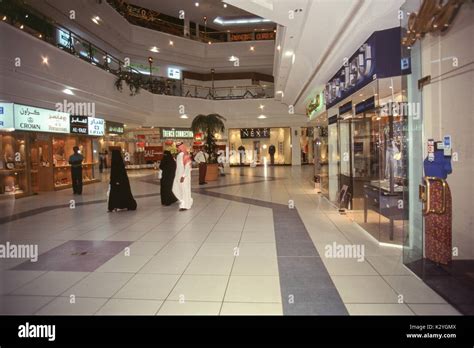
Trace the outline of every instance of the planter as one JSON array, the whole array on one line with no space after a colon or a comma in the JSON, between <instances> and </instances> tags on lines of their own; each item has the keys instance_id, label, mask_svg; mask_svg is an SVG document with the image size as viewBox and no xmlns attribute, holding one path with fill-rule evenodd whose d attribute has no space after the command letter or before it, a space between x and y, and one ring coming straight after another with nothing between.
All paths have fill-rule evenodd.
<instances>
[{"instance_id":1,"label":"planter","mask_svg":"<svg viewBox=\"0 0 474 348\"><path fill-rule=\"evenodd\" d=\"M213 163L211 164L207 164L207 170L205 180L206 182L211 181L215 181L217 180L219 175L218 165L217 163Z\"/></svg>"}]
</instances>

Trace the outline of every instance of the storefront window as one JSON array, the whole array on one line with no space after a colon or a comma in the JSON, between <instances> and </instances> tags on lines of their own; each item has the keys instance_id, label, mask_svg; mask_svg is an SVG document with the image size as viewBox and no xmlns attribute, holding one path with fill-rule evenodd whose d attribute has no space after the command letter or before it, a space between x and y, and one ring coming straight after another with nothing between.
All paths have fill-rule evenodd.
<instances>
[{"instance_id":1,"label":"storefront window","mask_svg":"<svg viewBox=\"0 0 474 348\"><path fill-rule=\"evenodd\" d=\"M271 151L275 151L273 155L274 164L285 165L291 164L291 128L266 128L264 133L262 129L245 129L247 134L243 139L241 136L241 129L229 129L229 135L230 165L271 164ZM265 137L258 137L258 134L266 134ZM257 134L257 130L262 131Z\"/></svg>"},{"instance_id":2,"label":"storefront window","mask_svg":"<svg viewBox=\"0 0 474 348\"><path fill-rule=\"evenodd\" d=\"M26 145L25 136L11 132L0 132L0 195L12 195L19 196L28 193L28 181L26 163Z\"/></svg>"}]
</instances>

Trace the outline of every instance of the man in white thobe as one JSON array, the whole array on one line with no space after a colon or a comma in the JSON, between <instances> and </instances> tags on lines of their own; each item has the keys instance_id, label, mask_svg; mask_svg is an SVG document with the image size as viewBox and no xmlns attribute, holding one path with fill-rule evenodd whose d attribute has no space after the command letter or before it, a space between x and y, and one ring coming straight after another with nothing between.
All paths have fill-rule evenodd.
<instances>
[{"instance_id":1,"label":"man in white thobe","mask_svg":"<svg viewBox=\"0 0 474 348\"><path fill-rule=\"evenodd\" d=\"M191 209L193 202L191 195L191 158L188 152L186 147L183 143L179 143L177 146L179 153L176 160L176 172L172 190L174 194L179 201L179 205L180 211Z\"/></svg>"}]
</instances>

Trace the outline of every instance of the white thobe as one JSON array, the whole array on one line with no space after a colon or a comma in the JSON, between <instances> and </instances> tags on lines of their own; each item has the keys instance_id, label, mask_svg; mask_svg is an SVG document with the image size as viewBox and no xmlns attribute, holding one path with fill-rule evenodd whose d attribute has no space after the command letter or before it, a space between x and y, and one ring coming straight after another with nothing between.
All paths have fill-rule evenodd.
<instances>
[{"instance_id":1,"label":"white thobe","mask_svg":"<svg viewBox=\"0 0 474 348\"><path fill-rule=\"evenodd\" d=\"M180 209L191 209L193 202L191 195L191 162L188 162L185 166L183 163L184 152L183 154L182 152L178 154L176 161L176 172L172 190L174 194L179 201L179 205ZM180 179L184 177L184 181L181 184Z\"/></svg>"}]
</instances>

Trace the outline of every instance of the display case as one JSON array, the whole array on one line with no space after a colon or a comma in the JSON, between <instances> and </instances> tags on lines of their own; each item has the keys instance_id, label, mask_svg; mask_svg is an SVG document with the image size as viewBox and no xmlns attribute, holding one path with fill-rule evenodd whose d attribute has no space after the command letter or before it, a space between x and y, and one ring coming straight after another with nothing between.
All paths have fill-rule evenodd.
<instances>
[{"instance_id":1,"label":"display case","mask_svg":"<svg viewBox=\"0 0 474 348\"><path fill-rule=\"evenodd\" d=\"M83 172L83 183L85 184L98 181L94 177L94 165L98 164L94 160L92 138L88 137L74 136L54 136L52 141L54 172L54 188L55 190L72 187L70 166L68 162L70 157L73 153L74 146L78 146L80 153L84 156L84 160L82 164Z\"/></svg>"},{"instance_id":2,"label":"display case","mask_svg":"<svg viewBox=\"0 0 474 348\"><path fill-rule=\"evenodd\" d=\"M7 133L0 133L0 196L12 195L19 196L27 194L29 190L28 187L28 178L26 164L26 158L25 154L26 148L26 141L25 136L11 132Z\"/></svg>"}]
</instances>

